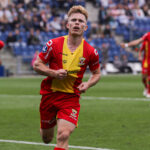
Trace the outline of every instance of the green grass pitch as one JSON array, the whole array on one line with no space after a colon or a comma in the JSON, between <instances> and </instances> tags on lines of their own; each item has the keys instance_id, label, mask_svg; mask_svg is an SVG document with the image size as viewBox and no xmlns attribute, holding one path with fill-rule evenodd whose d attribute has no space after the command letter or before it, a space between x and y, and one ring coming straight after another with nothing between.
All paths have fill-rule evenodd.
<instances>
[{"instance_id":1,"label":"green grass pitch","mask_svg":"<svg viewBox=\"0 0 150 150\"><path fill-rule=\"evenodd\" d=\"M107 76L103 76L98 84L87 91L82 97L80 101L81 105L81 109L79 119L79 126L70 137L69 145L80 146L103 148L117 150L150 150L150 99L146 99L142 94L143 88L140 75L109 75ZM0 78L0 139L7 140L25 141L32 142L42 142L40 137L39 130L40 125L39 120L39 112L40 94L39 96L40 82L42 81L42 77L34 77L32 78ZM53 150L54 147L45 146L20 144L16 143L8 143L0 142L0 150ZM77 148L70 148L70 150L80 150ZM55 144L56 140L54 139L52 143Z\"/></svg>"}]
</instances>

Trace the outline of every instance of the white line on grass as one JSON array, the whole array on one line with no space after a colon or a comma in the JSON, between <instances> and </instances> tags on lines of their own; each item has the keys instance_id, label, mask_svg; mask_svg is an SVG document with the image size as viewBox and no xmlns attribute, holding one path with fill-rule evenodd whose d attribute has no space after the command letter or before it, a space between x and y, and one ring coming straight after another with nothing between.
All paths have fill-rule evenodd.
<instances>
[{"instance_id":1,"label":"white line on grass","mask_svg":"<svg viewBox=\"0 0 150 150\"><path fill-rule=\"evenodd\" d=\"M126 100L133 101L131 100L138 101L150 101L150 98L138 98L124 97L102 97L88 96L81 96L81 99L88 100ZM38 95L12 95L6 94L2 94L1 93L0 98L3 97L10 97L23 98L27 97L28 98L39 98L42 96Z\"/></svg>"},{"instance_id":2,"label":"white line on grass","mask_svg":"<svg viewBox=\"0 0 150 150\"><path fill-rule=\"evenodd\" d=\"M35 142L20 141L12 140L6 140L0 139L0 142L9 143L24 144L34 145L49 146L53 146L53 147L57 145L55 144L47 144ZM109 150L111 149L102 148L90 147L78 146L74 146L70 145L69 148L75 148L87 150Z\"/></svg>"},{"instance_id":3,"label":"white line on grass","mask_svg":"<svg viewBox=\"0 0 150 150\"><path fill-rule=\"evenodd\" d=\"M88 96L85 96L81 97L81 99L88 100L95 100L93 99L98 100L126 100L133 101L131 100L138 101L150 101L150 99L146 98L136 98L122 97L98 97Z\"/></svg>"}]
</instances>

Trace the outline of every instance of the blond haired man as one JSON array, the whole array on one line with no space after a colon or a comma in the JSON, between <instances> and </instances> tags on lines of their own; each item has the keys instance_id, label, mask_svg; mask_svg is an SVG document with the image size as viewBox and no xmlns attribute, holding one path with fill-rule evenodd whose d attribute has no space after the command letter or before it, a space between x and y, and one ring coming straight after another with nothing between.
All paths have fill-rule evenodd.
<instances>
[{"instance_id":1,"label":"blond haired man","mask_svg":"<svg viewBox=\"0 0 150 150\"><path fill-rule=\"evenodd\" d=\"M42 51L39 55L34 64L34 70L40 74L48 77L41 82L41 88L40 93L42 97L40 105L40 111L41 127L40 131L42 138L45 143L51 142L53 138L55 125L57 125L57 144L54 150L68 150L68 144L69 138L71 134L74 130L77 125L80 108L79 100L80 94L86 91L90 87L94 85L99 81L100 77L100 73L99 56L96 50L86 42L83 38L83 34L87 29L87 24L88 14L84 7L80 6L73 6L68 13L68 19L67 26L69 33L65 36L52 39L48 41ZM82 82L83 75L88 65L90 69L92 74L87 82ZM49 66L45 65L48 64Z\"/></svg>"}]
</instances>

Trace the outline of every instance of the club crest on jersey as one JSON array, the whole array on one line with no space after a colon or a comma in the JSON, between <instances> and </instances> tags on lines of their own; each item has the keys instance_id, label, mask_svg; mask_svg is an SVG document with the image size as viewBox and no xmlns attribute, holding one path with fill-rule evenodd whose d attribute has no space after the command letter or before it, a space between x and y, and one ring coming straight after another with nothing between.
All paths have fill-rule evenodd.
<instances>
[{"instance_id":1,"label":"club crest on jersey","mask_svg":"<svg viewBox=\"0 0 150 150\"><path fill-rule=\"evenodd\" d=\"M76 120L77 114L77 110L73 109L72 109L72 114L71 112L70 117Z\"/></svg>"},{"instance_id":2,"label":"club crest on jersey","mask_svg":"<svg viewBox=\"0 0 150 150\"><path fill-rule=\"evenodd\" d=\"M83 66L85 63L85 58L84 57L80 57L79 60L79 66Z\"/></svg>"}]
</instances>

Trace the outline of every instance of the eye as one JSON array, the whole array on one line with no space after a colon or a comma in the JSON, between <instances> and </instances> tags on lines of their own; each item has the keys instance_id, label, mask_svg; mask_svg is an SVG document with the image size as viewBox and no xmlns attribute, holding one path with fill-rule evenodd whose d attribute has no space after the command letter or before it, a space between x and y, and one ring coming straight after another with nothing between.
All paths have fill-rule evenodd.
<instances>
[{"instance_id":1,"label":"eye","mask_svg":"<svg viewBox=\"0 0 150 150\"><path fill-rule=\"evenodd\" d=\"M80 19L79 18L79 22L83 23L84 21Z\"/></svg>"},{"instance_id":2,"label":"eye","mask_svg":"<svg viewBox=\"0 0 150 150\"><path fill-rule=\"evenodd\" d=\"M74 22L78 19L73 18L75 19L71 19L72 22Z\"/></svg>"}]
</instances>

